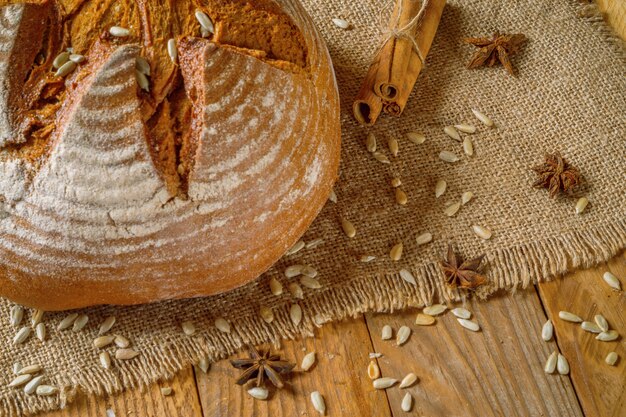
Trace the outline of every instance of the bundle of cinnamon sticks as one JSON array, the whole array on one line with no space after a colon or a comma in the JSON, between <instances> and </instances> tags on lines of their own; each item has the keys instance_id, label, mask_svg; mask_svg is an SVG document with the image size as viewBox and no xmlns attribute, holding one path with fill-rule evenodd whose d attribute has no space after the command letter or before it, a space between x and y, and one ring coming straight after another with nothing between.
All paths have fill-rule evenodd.
<instances>
[{"instance_id":1,"label":"bundle of cinnamon sticks","mask_svg":"<svg viewBox=\"0 0 626 417\"><path fill-rule=\"evenodd\" d=\"M378 51L371 65L353 104L353 113L358 122L365 125L373 125L382 111L388 114L399 116L404 109L419 74L423 66L423 62L429 51L441 17L446 0L397 0L390 18L389 27L384 35Z\"/></svg>"}]
</instances>

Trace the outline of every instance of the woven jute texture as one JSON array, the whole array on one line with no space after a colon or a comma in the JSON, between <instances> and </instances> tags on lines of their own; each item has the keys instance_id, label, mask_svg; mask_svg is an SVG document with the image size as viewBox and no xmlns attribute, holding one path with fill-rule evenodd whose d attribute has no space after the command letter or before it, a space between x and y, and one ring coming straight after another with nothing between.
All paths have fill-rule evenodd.
<instances>
[{"instance_id":1,"label":"woven jute texture","mask_svg":"<svg viewBox=\"0 0 626 417\"><path fill-rule=\"evenodd\" d=\"M0 414L13 417L64 406L77 392L110 393L164 379L204 356L217 361L248 343L256 344L311 334L316 325L368 311L390 311L440 300L451 301L466 296L447 288L438 264L449 242L468 258L485 252L489 284L476 294L483 297L498 289L510 289L608 260L626 246L626 61L623 45L614 37L593 8L571 0L519 1L455 0L446 6L434 44L402 118L382 117L374 129L360 128L353 119L349 109L378 42L378 13L385 2L370 0L303 0L325 39L335 66L342 103L343 144L341 171L336 189L338 203L329 202L304 237L305 241L322 238L323 244L286 257L257 280L226 295L132 307L99 307L84 310L90 321L81 333L55 330L65 312L44 315L49 337L43 344L33 336L17 347L11 342L16 330L8 324L9 301L0 301ZM464 36L487 36L496 31L525 33L530 40L514 61L520 76L512 78L501 67L473 70L464 67L474 49L460 42ZM581 171L587 181L573 196L550 199L546 191L532 188L534 174L529 168L543 161L544 153L558 151ZM118 317L113 332L127 336L141 356L130 361L115 362L111 370L102 369L92 342L103 319L110 314ZM25 395L21 389L7 389L13 362L43 365L46 383L60 387L60 396L45 398ZM320 290L304 289L304 299L295 299L287 288L290 281L281 272L295 262L310 265L319 271ZM464 156L461 145L443 134L443 126L467 121L479 127L471 137L476 151L473 157ZM364 139L369 130L377 135L379 148L392 159L389 165L378 162L365 150ZM447 204L458 201L464 191L472 191L476 197L451 219L442 213ZM396 205L390 179L399 176L409 200L406 206ZM497 127L489 130L472 117L471 108L479 109L496 121ZM339 227L341 215L355 223L357 236L348 240ZM295 326L288 317L291 304L298 303L304 312L302 322ZM406 131L422 131L428 139L418 146L403 138ZM483 225L494 233L487 242L472 234L471 225ZM389 261L389 249L401 240L405 252L399 262ZM285 286L282 296L272 296L267 281L274 276ZM456 152L462 159L453 165L437 159L441 150ZM272 307L276 319L269 325L258 316L260 306ZM578 196L588 196L590 203L583 215L573 213ZM218 316L230 320L231 334L221 333L213 324ZM398 157L390 156L386 143L392 136L401 142ZM198 329L194 336L184 336L180 323L191 319ZM418 247L414 238L425 231L434 235L432 243ZM447 192L437 200L433 192L438 179L447 180ZM331 23L336 16L351 21L352 30L341 30ZM416 277L417 285L406 283L397 273L403 267ZM377 256L368 264L358 261L363 253Z\"/></svg>"}]
</instances>

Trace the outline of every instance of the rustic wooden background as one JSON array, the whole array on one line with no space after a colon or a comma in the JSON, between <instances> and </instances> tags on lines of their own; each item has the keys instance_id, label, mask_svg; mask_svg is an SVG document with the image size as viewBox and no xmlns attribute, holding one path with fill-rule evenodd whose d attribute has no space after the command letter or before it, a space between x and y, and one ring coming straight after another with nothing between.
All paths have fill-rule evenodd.
<instances>
[{"instance_id":1,"label":"rustic wooden background","mask_svg":"<svg viewBox=\"0 0 626 417\"><path fill-rule=\"evenodd\" d=\"M41 417L109 417L106 410L113 410L115 417L278 417L317 416L308 396L316 390L324 395L329 416L355 417L428 416L508 416L549 416L626 417L626 298L625 293L612 291L601 278L608 269L621 279L622 287L626 287L626 252L605 265L573 273L565 278L531 287L513 294L503 293L483 303L472 301L467 305L483 328L479 333L473 333L460 327L450 313L440 317L435 326L423 327L413 325L417 311L388 314L368 314L358 319L326 325L313 338L284 342L279 352L285 357L299 364L305 353L313 350L317 352L318 363L308 372L295 372L286 389L272 393L267 401L255 400L234 382L239 372L223 361L213 365L207 374L190 367L171 380L162 382L144 391L130 391L110 397L81 396L65 410L45 414ZM578 326L558 319L559 310L571 311L588 320L600 312L622 336L615 342L599 342ZM366 372L370 351L384 354L377 361L383 375L401 379L410 371L418 374L419 382L412 387L401 390L396 387L383 391L374 390ZM626 0L597 0L609 23L626 40ZM571 372L566 376L544 374L543 368L546 358L557 348L569 361ZM396 330L405 324L414 330L406 345L397 348L394 341L381 341L381 329L387 323ZM546 343L540 339L541 327L548 317L555 323L555 340ZM406 391L415 397L411 413L401 411L400 403ZM603 361L609 351L615 351L621 356L616 366L609 366ZM173 387L173 395L165 397L161 394L160 387Z\"/></svg>"}]
</instances>

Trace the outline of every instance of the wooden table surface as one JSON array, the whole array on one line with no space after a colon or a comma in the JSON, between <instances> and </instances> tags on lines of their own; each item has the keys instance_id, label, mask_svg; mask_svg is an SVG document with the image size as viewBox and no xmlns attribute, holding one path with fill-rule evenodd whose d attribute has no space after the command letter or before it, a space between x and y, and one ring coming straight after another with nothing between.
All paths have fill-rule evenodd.
<instances>
[{"instance_id":1,"label":"wooden table surface","mask_svg":"<svg viewBox=\"0 0 626 417\"><path fill-rule=\"evenodd\" d=\"M525 416L549 416L626 417L626 294L611 290L601 278L605 270L613 271L626 289L626 252L605 265L576 272L562 279L530 287L512 294L502 293L485 302L470 301L466 306L481 325L481 332L474 333L462 328L450 313L438 317L435 326L421 327L414 324L417 311L407 311L391 314L369 314L354 320L329 324L318 330L314 338L284 342L279 351L284 357L299 364L306 352L317 351L317 362L309 372L294 372L285 390L271 392L268 401L255 400L234 382L239 372L223 361L213 365L207 374L190 366L170 381L164 381L142 392L137 390L106 397L82 396L64 410L40 415L44 417L108 417L111 409L116 417L291 417L319 415L310 403L310 392L319 391L325 398L328 416L356 417L439 416L454 417ZM559 310L568 310L592 322L595 314L601 313L622 336L614 342L600 342L576 325L558 319ZM367 373L370 352L383 353L377 361L383 376L401 379L409 372L414 372L420 379L414 386L404 389L394 387L384 391L374 390ZM597 0L610 22L626 40L626 0ZM556 348L568 359L571 370L569 375L547 375L543 369L546 359ZM414 330L407 343L399 347L392 341L381 341L381 328L388 323L395 331L404 324ZM555 339L547 343L540 338L541 328L549 317L555 324ZM407 391L415 398L409 414L401 410L400 402ZM615 367L607 365L604 360L609 351L616 351L620 357ZM163 396L160 387L173 387L172 396Z\"/></svg>"}]
</instances>

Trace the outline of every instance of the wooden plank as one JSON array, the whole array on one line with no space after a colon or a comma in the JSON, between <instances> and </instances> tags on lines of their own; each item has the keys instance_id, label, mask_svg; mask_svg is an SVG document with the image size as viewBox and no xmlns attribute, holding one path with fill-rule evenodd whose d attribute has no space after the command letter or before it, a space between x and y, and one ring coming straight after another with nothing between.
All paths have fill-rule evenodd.
<instances>
[{"instance_id":1,"label":"wooden plank","mask_svg":"<svg viewBox=\"0 0 626 417\"><path fill-rule=\"evenodd\" d=\"M450 312L438 317L436 325L425 327L414 325L416 311L390 315L368 314L366 319L375 349L384 355L379 361L383 376L401 379L409 372L414 372L421 379L416 385L403 391L396 387L386 390L394 416L407 415L399 407L405 392L410 392L415 399L412 415L480 417L495 416L583 416L568 376L546 375L543 370L544 361L555 347L555 342L545 343L540 338L541 328L546 319L535 290L531 289L511 295L494 296L487 302L470 301L466 307L473 312L473 318L483 327L480 332L475 333L461 327ZM404 324L413 329L412 336L404 346L397 347L394 341L381 341L380 334L384 324L390 324L395 331Z\"/></svg>"},{"instance_id":2,"label":"wooden plank","mask_svg":"<svg viewBox=\"0 0 626 417\"><path fill-rule=\"evenodd\" d=\"M539 285L539 292L547 312L554 322L559 348L569 361L572 379L579 399L586 416L611 417L625 416L626 410L626 343L624 337L626 333L626 293L613 291L602 279L603 272L609 270L621 279L622 289L626 288L626 251L605 265L571 274L564 279ZM557 313L562 310L573 312L585 320L592 321L595 314L602 314L608 321L611 327L619 332L621 336L617 341L609 342L595 341L595 335L582 330L579 325L560 320ZM616 351L620 357L616 367L609 366L603 361L609 351Z\"/></svg>"},{"instance_id":3,"label":"wooden plank","mask_svg":"<svg viewBox=\"0 0 626 417\"><path fill-rule=\"evenodd\" d=\"M314 338L294 341L285 341L279 351L284 358L299 364L306 353L315 350L317 354L317 364L308 372L296 372L290 379L290 385L282 390L272 392L269 401L253 400L243 388L233 383L241 371L232 368L226 360L214 364L208 374L196 373L198 387L205 417L230 417L234 416L259 417L281 417L318 416L310 401L310 393L317 390L324 396L329 416L351 416L386 417L391 416L385 393L371 390L371 384L366 375L366 368L369 361L368 355L372 348L367 328L362 318L347 322L331 323L318 330Z\"/></svg>"},{"instance_id":4,"label":"wooden plank","mask_svg":"<svg viewBox=\"0 0 626 417\"><path fill-rule=\"evenodd\" d=\"M107 417L107 409L112 409L116 417L202 417L202 413L195 383L193 369L189 367L180 373L173 379L155 384L143 392L139 390L128 390L120 394L106 397L82 396L78 398L65 409L49 413L38 414L43 417ZM161 387L172 387L173 395L165 397L160 391Z\"/></svg>"}]
</instances>

